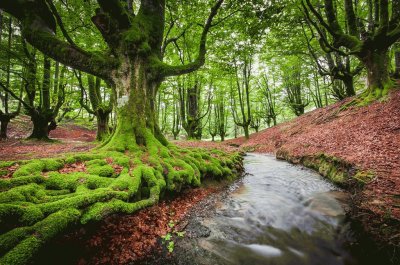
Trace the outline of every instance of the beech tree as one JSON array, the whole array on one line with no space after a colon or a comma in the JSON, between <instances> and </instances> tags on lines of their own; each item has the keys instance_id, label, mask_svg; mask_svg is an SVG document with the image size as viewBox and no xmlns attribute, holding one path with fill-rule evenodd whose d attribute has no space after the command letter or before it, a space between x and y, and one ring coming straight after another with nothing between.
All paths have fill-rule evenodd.
<instances>
[{"instance_id":1,"label":"beech tree","mask_svg":"<svg viewBox=\"0 0 400 265\"><path fill-rule=\"evenodd\" d=\"M326 52L330 52L334 51L344 55L351 54L355 56L362 62L366 69L368 82L367 97L374 98L378 98L387 93L392 86L390 81L389 72L389 60L388 53L389 49L400 37L400 0L375 1L331 0L316 1L308 0L302 0L301 4L308 20L318 33L321 46ZM367 6L367 12L364 12L364 8L360 5ZM340 7L344 9L344 14L341 13ZM323 6L324 13L318 6ZM344 16L344 20L340 19Z\"/></svg>"},{"instance_id":2,"label":"beech tree","mask_svg":"<svg viewBox=\"0 0 400 265\"><path fill-rule=\"evenodd\" d=\"M75 72L77 78L81 89L81 94L80 103L83 108L89 113L96 116L97 121L97 130L96 139L100 141L105 140L109 136L110 132L109 121L109 117L113 109L114 99L114 95L110 95L110 99L108 104L104 103L101 93L101 80L98 76L96 78L91 75L87 75L87 79L88 89L86 90L83 82L81 73ZM85 103L84 98L89 98L91 107ZM88 95L86 94L88 90Z\"/></svg>"},{"instance_id":3,"label":"beech tree","mask_svg":"<svg viewBox=\"0 0 400 265\"><path fill-rule=\"evenodd\" d=\"M117 103L118 123L114 134L108 142L108 149L121 150L136 149L137 145L147 146L149 142L156 141L167 146L167 141L161 133L156 120L155 109L155 97L161 83L166 77L180 75L192 72L198 69L203 65L205 60L207 35L212 26L212 22L224 0L217 0L212 7L201 34L197 58L188 64L175 66L163 62L162 46L163 46L165 22L165 0L141 0L139 10L135 13L132 6L125 7L120 0L97 0L99 6L91 20L103 37L108 49L104 51L93 52L85 50L76 44L65 29L63 21L52 1L46 0L23 1L1 0L0 8L14 16L21 22L23 34L29 43L48 56L64 64L101 78L113 86L117 95ZM57 27L60 28L66 41L59 39L55 34Z\"/></svg>"},{"instance_id":4,"label":"beech tree","mask_svg":"<svg viewBox=\"0 0 400 265\"><path fill-rule=\"evenodd\" d=\"M52 238L78 221L83 224L100 220L105 216L114 213L131 213L154 204L167 192L178 192L187 186L199 186L203 178L210 176L217 178L234 178L240 169L241 157L237 153L229 154L216 150L210 152L202 149L182 148L169 144L159 129L156 112L156 97L161 84L167 77L183 75L199 69L205 62L207 36L211 28L221 23L213 22L224 0L211 1L211 11L209 1L197 1L202 11L207 10L208 15L200 33L197 56L187 64L175 66L164 61L165 48L173 37L168 30L164 35L166 6L166 0L151 0L131 1L109 0L97 0L97 5L92 1L12 0L0 0L0 8L20 20L22 34L31 45L47 56L76 70L101 78L115 90L116 100L117 125L112 135L99 147L87 153L74 154L59 158L27 161L13 173L13 180L2 180L2 200L0 206L0 232L4 235L0 250L3 255L0 259L0 264L27 264L36 252ZM69 35L68 24L83 20L88 21L86 14L92 11L93 5L97 7L90 20L100 33L104 42L99 41L88 47L79 43L79 39ZM60 171L65 164L84 162L88 172L69 173ZM84 8L82 16L69 11L73 7L74 11ZM69 14L70 19L63 19L62 11ZM50 88L45 77L43 88ZM97 36L90 30L87 38ZM14 194L21 200L16 203ZM45 71L44 76L49 77L49 72ZM61 34L57 34L56 29L61 29ZM48 172L45 178L41 172Z\"/></svg>"}]
</instances>

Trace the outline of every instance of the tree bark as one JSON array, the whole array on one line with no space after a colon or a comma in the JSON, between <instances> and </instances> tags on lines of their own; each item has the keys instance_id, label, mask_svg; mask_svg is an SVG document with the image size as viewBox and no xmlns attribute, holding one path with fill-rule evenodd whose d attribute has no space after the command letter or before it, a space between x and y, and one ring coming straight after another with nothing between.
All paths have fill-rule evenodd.
<instances>
[{"instance_id":1,"label":"tree bark","mask_svg":"<svg viewBox=\"0 0 400 265\"><path fill-rule=\"evenodd\" d=\"M49 138L49 122L50 122L49 118L44 115L40 113L37 113L31 116L31 120L33 124L33 129L31 134L28 139L48 140Z\"/></svg>"},{"instance_id":2,"label":"tree bark","mask_svg":"<svg viewBox=\"0 0 400 265\"><path fill-rule=\"evenodd\" d=\"M139 56L128 59L126 64L122 64L123 68L118 71L113 78L116 86L117 94L117 110L116 108L118 122L114 133L105 144L104 147L108 149L123 151L128 150L136 150L140 146L150 146L155 143L160 143L167 146L167 141L161 133L157 123L155 111L155 95L160 85L160 82L151 78L151 72L149 68L149 64L145 58ZM128 62L134 62L131 66Z\"/></svg>"},{"instance_id":3,"label":"tree bark","mask_svg":"<svg viewBox=\"0 0 400 265\"><path fill-rule=\"evenodd\" d=\"M7 139L7 133L8 125L11 119L6 115L0 117L1 126L0 131L0 139Z\"/></svg>"},{"instance_id":4,"label":"tree bark","mask_svg":"<svg viewBox=\"0 0 400 265\"><path fill-rule=\"evenodd\" d=\"M105 140L109 135L110 134L109 121L109 112L103 112L99 110L96 115L97 123L97 129L96 140L101 141Z\"/></svg>"},{"instance_id":5,"label":"tree bark","mask_svg":"<svg viewBox=\"0 0 400 265\"><path fill-rule=\"evenodd\" d=\"M246 125L242 126L244 130L245 138L248 139L249 139L249 125L245 124Z\"/></svg>"},{"instance_id":6,"label":"tree bark","mask_svg":"<svg viewBox=\"0 0 400 265\"><path fill-rule=\"evenodd\" d=\"M400 51L396 51L395 54L395 78L400 79Z\"/></svg>"},{"instance_id":7,"label":"tree bark","mask_svg":"<svg viewBox=\"0 0 400 265\"><path fill-rule=\"evenodd\" d=\"M367 89L368 94L375 97L379 97L386 94L390 88L390 82L389 71L388 62L389 64L388 51L376 51L374 52L370 52L361 58L367 70L368 90Z\"/></svg>"},{"instance_id":8,"label":"tree bark","mask_svg":"<svg viewBox=\"0 0 400 265\"><path fill-rule=\"evenodd\" d=\"M356 94L354 86L354 80L353 76L348 76L342 80L346 90L346 96L348 97L355 96Z\"/></svg>"}]
</instances>

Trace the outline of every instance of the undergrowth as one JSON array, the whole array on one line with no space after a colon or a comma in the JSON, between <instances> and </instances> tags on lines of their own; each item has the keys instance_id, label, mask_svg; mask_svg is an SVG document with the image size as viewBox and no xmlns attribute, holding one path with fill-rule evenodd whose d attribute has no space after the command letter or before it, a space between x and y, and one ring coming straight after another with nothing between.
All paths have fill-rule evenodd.
<instances>
[{"instance_id":1,"label":"undergrowth","mask_svg":"<svg viewBox=\"0 0 400 265\"><path fill-rule=\"evenodd\" d=\"M87 153L77 154L57 159L38 159L18 162L19 166L10 179L0 179L0 264L26 264L34 256L37 251L56 235L61 233L71 226L100 220L111 213L120 213L131 214L138 210L156 204L165 193L178 192L188 186L199 186L203 178L210 177L218 179L232 179L236 177L241 167L241 156L237 153L229 155L218 150L208 151L201 149L185 149L170 145L167 147L159 146L131 151L120 152L101 149ZM85 164L83 172L68 172L62 169L75 163ZM0 162L0 171L5 170L16 162Z\"/></svg>"}]
</instances>

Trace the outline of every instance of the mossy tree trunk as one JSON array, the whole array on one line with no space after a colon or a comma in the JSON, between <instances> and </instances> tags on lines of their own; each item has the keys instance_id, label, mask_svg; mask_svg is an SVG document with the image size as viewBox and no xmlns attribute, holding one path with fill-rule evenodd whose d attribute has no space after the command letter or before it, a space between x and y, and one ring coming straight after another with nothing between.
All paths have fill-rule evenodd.
<instances>
[{"instance_id":1,"label":"mossy tree trunk","mask_svg":"<svg viewBox=\"0 0 400 265\"><path fill-rule=\"evenodd\" d=\"M389 74L389 61L388 50L383 50L381 51L367 52L361 59L364 64L366 68L367 73L368 89L367 94L375 97L379 97L383 95L388 94L387 93L391 86L391 82Z\"/></svg>"},{"instance_id":2,"label":"mossy tree trunk","mask_svg":"<svg viewBox=\"0 0 400 265\"><path fill-rule=\"evenodd\" d=\"M54 119L52 114L49 115L36 110L34 111L35 112L30 114L32 123L33 123L33 127L31 135L29 137L30 139L47 140L49 137L49 132L54 128L55 130L54 126L49 126L49 122L50 124Z\"/></svg>"},{"instance_id":3,"label":"mossy tree trunk","mask_svg":"<svg viewBox=\"0 0 400 265\"><path fill-rule=\"evenodd\" d=\"M356 95L356 92L354 86L354 77L351 75L347 76L345 76L342 80L343 83L345 87L346 92L346 96L349 97Z\"/></svg>"},{"instance_id":4,"label":"mossy tree trunk","mask_svg":"<svg viewBox=\"0 0 400 265\"><path fill-rule=\"evenodd\" d=\"M113 86L117 94L118 105L117 112L119 121L116 130L105 146L109 148L115 145L117 149L125 148L129 149L133 148L133 144L147 145L150 140L148 136L150 134L166 145L166 140L161 134L155 118L154 107L155 96L159 86L165 77L181 75L195 71L203 65L205 60L207 35L212 26L212 22L224 0L218 0L211 9L209 16L204 26L200 39L198 54L195 60L184 65L170 66L163 62L162 50L164 39L165 17L165 0L141 0L139 9L136 13L132 10L125 8L119 0L98 0L99 8L91 20L102 35L110 51L106 53L92 53L84 50L76 45L60 22L61 18L57 16L57 10L51 3L47 3L43 0L22 0L17 2L10 0L2 0L0 4L0 8L13 15L22 22L22 32L28 41L45 54L62 63L101 78ZM62 41L54 36L57 25L61 28L63 35L67 41ZM164 43L170 43L167 38Z\"/></svg>"}]
</instances>

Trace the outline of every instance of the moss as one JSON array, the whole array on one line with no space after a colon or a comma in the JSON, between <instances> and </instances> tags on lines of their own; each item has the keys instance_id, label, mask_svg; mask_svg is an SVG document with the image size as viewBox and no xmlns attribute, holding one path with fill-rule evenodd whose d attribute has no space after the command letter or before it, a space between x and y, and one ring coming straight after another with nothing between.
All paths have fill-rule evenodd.
<instances>
[{"instance_id":1,"label":"moss","mask_svg":"<svg viewBox=\"0 0 400 265\"><path fill-rule=\"evenodd\" d=\"M94 165L90 165L87 169L87 172L91 174L96 175L103 177L111 177L115 174L114 169L111 165L104 165L92 164Z\"/></svg>"},{"instance_id":2,"label":"moss","mask_svg":"<svg viewBox=\"0 0 400 265\"><path fill-rule=\"evenodd\" d=\"M366 184L373 180L375 177L375 173L371 171L358 171L354 176L354 178L362 184Z\"/></svg>"},{"instance_id":3,"label":"moss","mask_svg":"<svg viewBox=\"0 0 400 265\"><path fill-rule=\"evenodd\" d=\"M44 182L45 180L45 178L39 174L36 174L36 175L21 177L4 180L1 180L0 178L0 191L1 191L12 188L18 186L25 185L31 183L35 183L39 184Z\"/></svg>"},{"instance_id":4,"label":"moss","mask_svg":"<svg viewBox=\"0 0 400 265\"><path fill-rule=\"evenodd\" d=\"M44 170L47 171L55 171L61 169L64 165L64 161L55 159L45 159L47 160L42 160L42 163L43 161L45 165Z\"/></svg>"},{"instance_id":5,"label":"moss","mask_svg":"<svg viewBox=\"0 0 400 265\"><path fill-rule=\"evenodd\" d=\"M88 166L100 166L107 165L107 162L103 159L93 159L95 160L91 160L85 163L87 167Z\"/></svg>"},{"instance_id":6,"label":"moss","mask_svg":"<svg viewBox=\"0 0 400 265\"><path fill-rule=\"evenodd\" d=\"M27 264L32 259L34 255L39 249L43 245L50 239L66 229L70 225L78 221L80 216L80 211L73 209L65 209L50 215L47 218L30 228L24 228L16 229L6 234L0 238L0 242L6 243L1 247L9 250L12 246L14 248L0 259L0 264ZM23 239L19 244L14 247L13 246L21 239ZM28 237L26 237L29 233L33 234Z\"/></svg>"},{"instance_id":7,"label":"moss","mask_svg":"<svg viewBox=\"0 0 400 265\"><path fill-rule=\"evenodd\" d=\"M0 193L0 203L9 203L19 201L31 202L38 203L40 198L44 197L45 196L45 192L44 191L39 185L35 183L32 183L27 185L16 187L10 190Z\"/></svg>"},{"instance_id":8,"label":"moss","mask_svg":"<svg viewBox=\"0 0 400 265\"><path fill-rule=\"evenodd\" d=\"M7 168L11 166L12 166L18 162L12 161L0 161L0 168Z\"/></svg>"},{"instance_id":9,"label":"moss","mask_svg":"<svg viewBox=\"0 0 400 265\"><path fill-rule=\"evenodd\" d=\"M31 175L42 172L45 169L46 165L43 161L37 160L33 160L28 163L22 166L14 172L13 176L14 178L19 177Z\"/></svg>"},{"instance_id":10,"label":"moss","mask_svg":"<svg viewBox=\"0 0 400 265\"><path fill-rule=\"evenodd\" d=\"M147 147L139 146L130 140L118 137L94 152L69 156L65 160L55 159L34 160L23 162L13 178L0 181L0 226L5 233L0 237L1 249L6 254L1 258L1 262L15 262L26 263L37 250L51 238L65 230L69 224L79 221L83 223L101 219L105 216L112 213L132 213L138 210L155 204L166 190L176 192L187 186L200 186L202 177L214 175L220 178L224 176L231 177L234 172L234 164L241 161L236 154L227 156L223 152L213 151L211 156L206 150L190 149L183 150L173 145L165 146L160 143L149 130L145 129L143 133ZM81 172L66 173L56 172L66 163L73 163L78 162L85 162L87 173ZM113 167L105 161L111 157L113 164L124 167L119 175L115 174ZM115 151L114 144L122 148L124 152ZM50 171L43 175L42 171Z\"/></svg>"}]
</instances>

